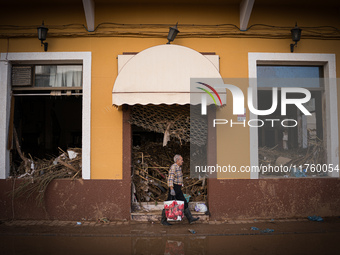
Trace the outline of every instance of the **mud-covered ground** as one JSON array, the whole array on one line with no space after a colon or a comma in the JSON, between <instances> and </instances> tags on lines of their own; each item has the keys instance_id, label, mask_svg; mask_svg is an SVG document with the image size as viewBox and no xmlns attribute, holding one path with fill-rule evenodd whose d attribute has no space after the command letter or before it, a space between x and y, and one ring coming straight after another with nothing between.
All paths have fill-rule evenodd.
<instances>
[{"instance_id":1,"label":"mud-covered ground","mask_svg":"<svg viewBox=\"0 0 340 255\"><path fill-rule=\"evenodd\" d=\"M136 254L336 254L339 248L338 243L340 232L340 217L332 218L324 218L324 222L309 221L305 219L291 220L259 220L218 222L212 221L204 224L199 222L190 225L186 222L177 223L169 227L162 226L157 222L140 223L132 222L111 222L110 224L85 222L80 223L74 222L44 221L2 221L0 225L0 254Z\"/></svg>"}]
</instances>

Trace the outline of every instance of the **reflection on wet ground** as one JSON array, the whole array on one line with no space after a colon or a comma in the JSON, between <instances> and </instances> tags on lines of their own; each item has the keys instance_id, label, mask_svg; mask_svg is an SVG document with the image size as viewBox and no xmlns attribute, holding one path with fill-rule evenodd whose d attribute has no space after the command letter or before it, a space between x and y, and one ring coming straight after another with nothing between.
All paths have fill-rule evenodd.
<instances>
[{"instance_id":1,"label":"reflection on wet ground","mask_svg":"<svg viewBox=\"0 0 340 255\"><path fill-rule=\"evenodd\" d=\"M273 235L258 235L228 236L170 237L89 237L41 236L11 236L1 237L1 254L52 254L85 254L163 254L167 255L202 254L326 254L336 251L337 238L339 233L322 233L312 234Z\"/></svg>"},{"instance_id":2,"label":"reflection on wet ground","mask_svg":"<svg viewBox=\"0 0 340 255\"><path fill-rule=\"evenodd\" d=\"M162 254L166 255L189 254L264 254L327 254L327 251L336 251L336 234L298 234L294 235L262 235L212 236L173 238L142 238L132 239L131 251L126 254ZM327 242L328 246L324 247Z\"/></svg>"},{"instance_id":3,"label":"reflection on wet ground","mask_svg":"<svg viewBox=\"0 0 340 255\"><path fill-rule=\"evenodd\" d=\"M331 220L326 219L325 222L280 222L260 223L256 222L244 224L222 224L218 225L202 224L180 224L169 228L157 224L128 224L124 226L116 226L88 227L75 225L71 227L41 226L9 226L5 224L0 224L0 254L13 254L17 255L28 254L38 255L43 254L55 255L80 254L161 254L169 255L196 254L334 254L338 249L337 245L340 232L340 219L338 218ZM262 232L254 229L268 229L269 226L273 232ZM191 233L188 229L194 229L196 233Z\"/></svg>"}]
</instances>

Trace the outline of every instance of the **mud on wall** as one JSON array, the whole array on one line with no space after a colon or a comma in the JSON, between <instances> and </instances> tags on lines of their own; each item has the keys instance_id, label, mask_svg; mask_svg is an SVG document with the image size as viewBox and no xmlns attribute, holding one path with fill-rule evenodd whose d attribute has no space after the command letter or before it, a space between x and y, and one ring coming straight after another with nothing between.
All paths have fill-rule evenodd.
<instances>
[{"instance_id":1,"label":"mud on wall","mask_svg":"<svg viewBox=\"0 0 340 255\"><path fill-rule=\"evenodd\" d=\"M311 179L271 179L247 180L243 179L227 180L209 179L208 188L208 192L209 208L211 212L211 219L216 219L220 220L227 219L239 219L246 218L250 219L269 218L282 218L305 217L313 215L326 216L340 216L340 180L328 178L322 179Z\"/></svg>"},{"instance_id":2,"label":"mud on wall","mask_svg":"<svg viewBox=\"0 0 340 255\"><path fill-rule=\"evenodd\" d=\"M60 220L79 220L83 219L92 220L96 220L99 218L106 217L111 220L121 220L130 218L130 202L131 198L130 185L124 181L106 180L93 180L89 181L80 179L73 180L65 179L60 179L52 181L48 187L45 196L44 207L39 207L36 205L35 196L28 198L24 197L12 199L11 193L14 184L16 188L23 180L6 179L8 180L0 180L0 219L11 219Z\"/></svg>"},{"instance_id":3,"label":"mud on wall","mask_svg":"<svg viewBox=\"0 0 340 255\"><path fill-rule=\"evenodd\" d=\"M313 215L323 216L340 216L340 179L324 178L326 179L281 179L251 180L241 179L227 180L209 179L208 185L208 201L211 214L210 220L239 219L246 218L251 219L272 218L276 219L281 218L307 217ZM89 181L81 180L54 180L48 187L45 198L45 209L36 206L34 198L29 199L23 198L14 200L7 194L13 190L14 179L0 180L0 219L34 219L65 220L81 220L82 218L95 220L101 217L106 217L111 220L120 219L130 219L130 208L131 194L129 182L110 180L93 180ZM22 180L16 180L15 185L19 185Z\"/></svg>"}]
</instances>

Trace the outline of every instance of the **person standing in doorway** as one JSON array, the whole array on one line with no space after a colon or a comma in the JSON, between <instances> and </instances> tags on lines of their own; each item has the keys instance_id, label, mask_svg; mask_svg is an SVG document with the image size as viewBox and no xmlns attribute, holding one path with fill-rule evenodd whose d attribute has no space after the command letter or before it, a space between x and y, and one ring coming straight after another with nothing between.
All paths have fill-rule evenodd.
<instances>
[{"instance_id":1,"label":"person standing in doorway","mask_svg":"<svg viewBox=\"0 0 340 255\"><path fill-rule=\"evenodd\" d=\"M173 199L179 200L184 202L184 213L190 224L196 221L200 218L194 218L191 214L191 213L188 207L188 203L185 198L182 191L183 181L183 176L182 169L181 167L183 163L183 159L181 155L177 154L174 157L174 161L175 163L170 167L168 177L167 183L169 188L168 193L168 199L166 200L175 200ZM165 209L163 209L162 214L161 224L164 225L173 225L168 222L165 213Z\"/></svg>"}]
</instances>

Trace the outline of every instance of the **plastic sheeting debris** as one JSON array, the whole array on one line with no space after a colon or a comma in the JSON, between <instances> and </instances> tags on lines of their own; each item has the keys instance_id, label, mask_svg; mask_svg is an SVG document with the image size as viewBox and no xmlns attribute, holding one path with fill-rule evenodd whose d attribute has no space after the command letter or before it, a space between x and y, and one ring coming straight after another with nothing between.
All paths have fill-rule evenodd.
<instances>
[{"instance_id":1,"label":"plastic sheeting debris","mask_svg":"<svg viewBox=\"0 0 340 255\"><path fill-rule=\"evenodd\" d=\"M308 216L308 219L311 221L315 221L322 222L323 220L323 218L319 216L314 216L316 215L312 216Z\"/></svg>"},{"instance_id":2,"label":"plastic sheeting debris","mask_svg":"<svg viewBox=\"0 0 340 255\"><path fill-rule=\"evenodd\" d=\"M206 205L202 203L199 203L195 205L195 210L196 212L200 212L205 213L207 211L207 207Z\"/></svg>"}]
</instances>

